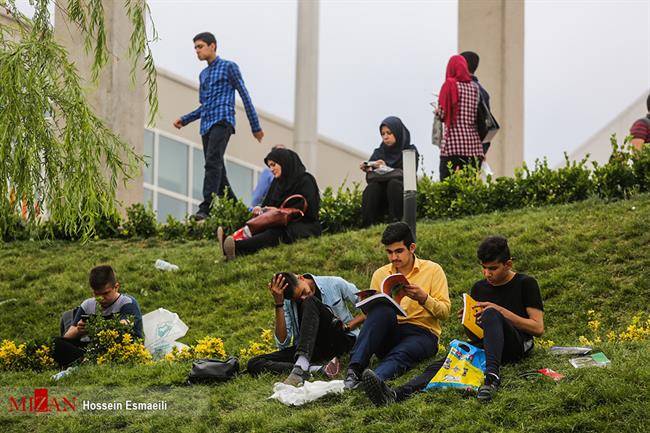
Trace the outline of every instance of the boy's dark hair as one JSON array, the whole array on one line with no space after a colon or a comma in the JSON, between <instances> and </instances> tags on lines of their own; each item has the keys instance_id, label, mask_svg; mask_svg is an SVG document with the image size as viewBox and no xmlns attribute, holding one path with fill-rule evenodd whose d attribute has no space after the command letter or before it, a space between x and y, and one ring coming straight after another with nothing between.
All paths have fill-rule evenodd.
<instances>
[{"instance_id":1,"label":"boy's dark hair","mask_svg":"<svg viewBox=\"0 0 650 433\"><path fill-rule=\"evenodd\" d=\"M646 101L646 103L647 109L650 114L650 95L649 93Z\"/></svg>"},{"instance_id":2,"label":"boy's dark hair","mask_svg":"<svg viewBox=\"0 0 650 433\"><path fill-rule=\"evenodd\" d=\"M474 52L470 51L466 51L459 54L467 60L468 68L470 73L474 74L477 68L478 68L479 62L480 59L478 54Z\"/></svg>"},{"instance_id":3,"label":"boy's dark hair","mask_svg":"<svg viewBox=\"0 0 650 433\"><path fill-rule=\"evenodd\" d=\"M293 298L295 290L298 285L298 280L295 274L288 272L280 272L275 274L274 278L278 276L282 276L287 284L287 286L284 290L283 295L284 299L290 300Z\"/></svg>"},{"instance_id":4,"label":"boy's dark hair","mask_svg":"<svg viewBox=\"0 0 650 433\"><path fill-rule=\"evenodd\" d=\"M212 33L208 32L202 32L193 37L193 42L196 42L197 40L201 40L204 42L208 45L215 44L216 47L217 43L215 36Z\"/></svg>"},{"instance_id":5,"label":"boy's dark hair","mask_svg":"<svg viewBox=\"0 0 650 433\"><path fill-rule=\"evenodd\" d=\"M409 226L404 222L396 222L388 225L385 230L382 236L381 242L385 245L389 245L393 243L402 241L407 248L414 243L414 238Z\"/></svg>"},{"instance_id":6,"label":"boy's dark hair","mask_svg":"<svg viewBox=\"0 0 650 433\"><path fill-rule=\"evenodd\" d=\"M511 255L507 240L504 236L491 236L484 239L479 246L477 252L478 259L481 263L496 262L504 263L511 259Z\"/></svg>"},{"instance_id":7,"label":"boy's dark hair","mask_svg":"<svg viewBox=\"0 0 650 433\"><path fill-rule=\"evenodd\" d=\"M89 281L91 288L95 291L99 291L104 289L107 285L114 286L117 281L115 273L112 267L108 265L102 265L93 268L90 272Z\"/></svg>"}]
</instances>

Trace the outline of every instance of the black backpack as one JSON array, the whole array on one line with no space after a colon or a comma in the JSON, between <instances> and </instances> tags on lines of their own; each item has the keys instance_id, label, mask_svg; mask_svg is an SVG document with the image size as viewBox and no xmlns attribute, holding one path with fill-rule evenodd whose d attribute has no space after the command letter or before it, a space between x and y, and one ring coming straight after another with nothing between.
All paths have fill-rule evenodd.
<instances>
[{"instance_id":1,"label":"black backpack","mask_svg":"<svg viewBox=\"0 0 650 433\"><path fill-rule=\"evenodd\" d=\"M60 335L62 338L72 324L74 318L76 314L80 307L73 308L75 309L65 311L62 315L60 321Z\"/></svg>"},{"instance_id":2,"label":"black backpack","mask_svg":"<svg viewBox=\"0 0 650 433\"><path fill-rule=\"evenodd\" d=\"M235 377L239 371L239 363L237 358L233 357L229 357L225 362L217 359L199 359L194 362L192 368L189 373L187 380L188 384L193 384L219 382L225 382Z\"/></svg>"}]
</instances>

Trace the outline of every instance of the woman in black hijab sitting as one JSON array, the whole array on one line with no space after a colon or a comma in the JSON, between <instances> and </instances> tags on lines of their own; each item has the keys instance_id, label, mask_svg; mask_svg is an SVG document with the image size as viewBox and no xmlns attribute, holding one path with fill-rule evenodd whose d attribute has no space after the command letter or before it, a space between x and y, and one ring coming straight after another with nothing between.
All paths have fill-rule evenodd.
<instances>
[{"instance_id":1,"label":"woman in black hijab sitting","mask_svg":"<svg viewBox=\"0 0 650 433\"><path fill-rule=\"evenodd\" d=\"M320 200L319 189L315 179L306 169L297 153L288 149L278 148L271 151L267 156L264 161L273 174L274 178L264 199L261 206L256 206L253 210L253 215L257 216L268 210L279 207L289 197L297 194L303 196L307 203L306 211L300 220L288 223L286 227L269 228L259 233L251 235L240 230L240 235L228 236L223 242L223 251L228 259L232 259L237 255L250 254L267 247L277 246L280 242L291 243L298 239L321 235L321 229L319 220ZM292 199L284 206L302 210L304 202L300 199ZM223 237L223 230L219 228L218 236L220 241Z\"/></svg>"},{"instance_id":2,"label":"woman in black hijab sitting","mask_svg":"<svg viewBox=\"0 0 650 433\"><path fill-rule=\"evenodd\" d=\"M362 163L360 169L368 174L366 176L368 184L363 193L362 200L362 225L366 227L379 222L382 215L388 211L389 222L401 220L403 212L403 199L402 150L407 149L418 150L410 141L410 133L399 118L392 116L386 118L380 125L380 132L382 139L380 146L376 148L370 158L369 163ZM387 167L398 170L380 174Z\"/></svg>"}]
</instances>

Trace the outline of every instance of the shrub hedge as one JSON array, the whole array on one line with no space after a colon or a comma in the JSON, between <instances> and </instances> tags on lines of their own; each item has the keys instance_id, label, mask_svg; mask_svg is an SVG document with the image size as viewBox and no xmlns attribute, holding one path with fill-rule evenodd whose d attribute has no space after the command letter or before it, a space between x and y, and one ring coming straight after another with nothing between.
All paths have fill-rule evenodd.
<instances>
[{"instance_id":1,"label":"shrub hedge","mask_svg":"<svg viewBox=\"0 0 650 433\"><path fill-rule=\"evenodd\" d=\"M632 150L627 140L621 147L612 135L612 154L608 162L602 165L595 162L589 163L587 157L580 161L570 162L565 153L565 166L551 170L546 160L537 160L533 168L525 165L515 170L514 177L482 178L481 173L471 167L457 172L440 183L425 175L418 180L418 217L430 219L456 218L490 212L574 202L593 197L609 200L625 199L634 194L650 191L650 145L639 151ZM155 213L141 204L134 204L126 209L126 219L122 220L118 214L101 217L95 229L95 238L143 238L159 236L165 239L191 239L214 238L218 227L223 226L227 233L240 228L251 215L244 203L224 196L215 198L210 217L201 223L189 219L184 223L169 216L165 224L157 223ZM321 201L320 218L325 233L333 233L360 227L362 188L358 182L349 187L344 184L335 191L330 187L324 190ZM6 224L2 237L4 241L35 239L80 239L82 235L58 226L54 220L39 224L25 222L16 214Z\"/></svg>"}]
</instances>

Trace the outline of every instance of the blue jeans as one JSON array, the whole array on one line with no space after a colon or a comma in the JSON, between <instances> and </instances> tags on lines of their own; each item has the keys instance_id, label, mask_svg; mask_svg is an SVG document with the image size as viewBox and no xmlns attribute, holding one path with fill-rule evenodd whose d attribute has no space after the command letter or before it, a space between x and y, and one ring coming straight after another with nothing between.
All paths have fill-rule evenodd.
<instances>
[{"instance_id":1,"label":"blue jeans","mask_svg":"<svg viewBox=\"0 0 650 433\"><path fill-rule=\"evenodd\" d=\"M349 367L359 374L368 366L373 354L382 360L375 370L376 375L384 381L400 375L412 368L417 363L436 354L438 349L438 337L430 331L412 324L399 324L394 310L391 306L381 304L374 307L369 312L351 354Z\"/></svg>"}]
</instances>

